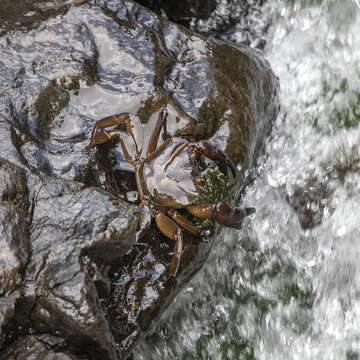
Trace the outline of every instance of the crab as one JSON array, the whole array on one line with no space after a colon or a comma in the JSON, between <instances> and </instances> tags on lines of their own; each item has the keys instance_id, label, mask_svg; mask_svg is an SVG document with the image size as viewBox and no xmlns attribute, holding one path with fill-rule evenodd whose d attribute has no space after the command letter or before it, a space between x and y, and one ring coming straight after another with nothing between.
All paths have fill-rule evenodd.
<instances>
[{"instance_id":1,"label":"crab","mask_svg":"<svg viewBox=\"0 0 360 360\"><path fill-rule=\"evenodd\" d=\"M170 268L170 276L177 276L183 245L183 229L190 233L200 237L204 235L206 230L201 229L180 212L181 208L199 219L209 219L227 227L240 228L245 217L254 212L252 208L231 207L224 201L214 204L204 204L198 202L200 185L203 180L197 170L197 159L204 156L217 164L220 171L227 175L230 168L234 179L236 175L236 168L226 154L206 140L191 142L182 137L170 136L167 131L167 121L168 113L165 105L160 111L143 156L143 134L141 122L136 115L129 113L122 113L106 117L96 122L93 128L90 141L85 150L88 155L94 145L103 143L118 137L126 160L134 167L136 181L140 202L140 212L139 229L136 234L136 242L142 238L154 218L157 226L164 235L175 242ZM116 129L120 123L127 123L127 133ZM161 131L163 142L158 144Z\"/></svg>"}]
</instances>

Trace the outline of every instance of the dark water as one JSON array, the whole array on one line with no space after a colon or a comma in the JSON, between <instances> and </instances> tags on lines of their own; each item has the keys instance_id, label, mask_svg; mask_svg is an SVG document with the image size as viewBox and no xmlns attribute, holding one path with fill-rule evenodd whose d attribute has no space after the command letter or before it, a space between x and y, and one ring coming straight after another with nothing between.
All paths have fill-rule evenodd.
<instances>
[{"instance_id":1,"label":"dark water","mask_svg":"<svg viewBox=\"0 0 360 360\"><path fill-rule=\"evenodd\" d=\"M247 206L256 206L257 214L247 221L242 231L224 230L204 268L178 298L153 336L140 346L136 354L137 359L360 359L360 354L360 157L360 4L359 0L299 1L276 0L264 5L257 20L258 28L267 28L265 54L280 79L282 110L257 171L256 181L248 188L244 201ZM242 32L237 34L236 28L229 32L234 42L245 39ZM226 15L228 2L224 1L217 11Z\"/></svg>"}]
</instances>

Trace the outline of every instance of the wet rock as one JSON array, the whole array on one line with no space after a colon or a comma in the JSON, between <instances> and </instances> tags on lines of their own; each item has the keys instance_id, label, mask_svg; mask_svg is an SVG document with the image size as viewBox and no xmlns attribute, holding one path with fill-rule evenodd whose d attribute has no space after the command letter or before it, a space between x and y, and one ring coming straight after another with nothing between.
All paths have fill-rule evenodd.
<instances>
[{"instance_id":1,"label":"wet rock","mask_svg":"<svg viewBox=\"0 0 360 360\"><path fill-rule=\"evenodd\" d=\"M25 171L21 168L8 162L0 157L0 260L0 296L8 295L21 287L24 273L30 251L28 235L28 206L29 208Z\"/></svg>"},{"instance_id":2,"label":"wet rock","mask_svg":"<svg viewBox=\"0 0 360 360\"><path fill-rule=\"evenodd\" d=\"M263 49L266 44L266 37L268 29L273 19L269 15L270 13L268 5L272 3L265 0L223 0L217 2L216 8L207 19L199 19L193 18L189 25L191 29L208 35L240 45L245 44L254 48Z\"/></svg>"},{"instance_id":3,"label":"wet rock","mask_svg":"<svg viewBox=\"0 0 360 360\"><path fill-rule=\"evenodd\" d=\"M295 185L291 193L286 196L287 200L296 212L298 216L300 224L303 229L310 229L322 223L323 214L328 202L328 200L333 190L317 179L312 177L307 180L303 186Z\"/></svg>"},{"instance_id":4,"label":"wet rock","mask_svg":"<svg viewBox=\"0 0 360 360\"><path fill-rule=\"evenodd\" d=\"M13 317L15 313L15 306L16 302L20 297L20 290L22 286L27 263L29 258L30 250L30 246L28 234L28 212L29 208L28 195L25 172L22 168L12 164L0 157L0 349L7 334L3 329Z\"/></svg>"},{"instance_id":5,"label":"wet rock","mask_svg":"<svg viewBox=\"0 0 360 360\"><path fill-rule=\"evenodd\" d=\"M170 134L185 137L192 141L207 138L224 150L243 171L254 163L278 110L277 92L278 84L268 64L258 52L244 46L235 47L220 41L211 40L175 25L130 1L108 0L94 0L86 4L62 7L60 14L44 18L43 22L21 32L14 31L0 37L0 153L6 159L0 165L0 215L3 220L3 231L7 236L4 251L17 251L11 263L7 257L6 268L1 269L0 306L0 352L20 359L20 349L29 344L26 354L36 359L51 358L125 359L139 340L151 331L156 321L178 293L201 267L208 255L215 236L203 240L185 233L184 248L177 278L170 277L169 269L174 243L163 236L153 223L140 243L133 244L138 220L136 186L131 166L126 162L116 139L100 146L88 157L84 152L91 130L96 120L112 114L126 111L137 113L143 125L146 142L162 105L166 104L169 112L168 129ZM244 184L239 181L237 190Z\"/></svg>"},{"instance_id":6,"label":"wet rock","mask_svg":"<svg viewBox=\"0 0 360 360\"><path fill-rule=\"evenodd\" d=\"M46 2L39 0L24 0L20 2L15 2L11 0L2 0L0 4L0 37L10 31L20 30L20 31L32 29L36 28L44 21L48 19L64 13L67 9L68 5L75 4L81 4L88 0L57 0Z\"/></svg>"},{"instance_id":7,"label":"wet rock","mask_svg":"<svg viewBox=\"0 0 360 360\"><path fill-rule=\"evenodd\" d=\"M170 276L169 269L171 261L174 242L166 238L153 226L146 234L141 243L135 245L132 249L122 260L120 266L112 269L112 290L108 313L111 329L123 357L127 356L140 339L150 333L157 320L173 300L178 292L183 288L202 266L208 255L211 248L211 239L199 239L184 232L184 246L181 258L180 269L176 278Z\"/></svg>"},{"instance_id":8,"label":"wet rock","mask_svg":"<svg viewBox=\"0 0 360 360\"><path fill-rule=\"evenodd\" d=\"M185 1L145 0L138 0L137 2L147 7L159 15L168 17L169 19L190 29L197 32L237 44L245 44L258 49L263 49L266 44L266 34L272 20L269 16L265 16L269 11L266 0L237 0L205 1L201 0L195 1Z\"/></svg>"},{"instance_id":9,"label":"wet rock","mask_svg":"<svg viewBox=\"0 0 360 360\"><path fill-rule=\"evenodd\" d=\"M216 1L212 0L211 1L207 0L176 0L171 2L163 0L138 0L137 2L161 15L163 10L169 19L178 23L186 25L189 22L190 18L203 19L207 19L210 15L216 8Z\"/></svg>"},{"instance_id":10,"label":"wet rock","mask_svg":"<svg viewBox=\"0 0 360 360\"><path fill-rule=\"evenodd\" d=\"M28 209L29 207L25 171L21 168L8 162L0 157L0 349L6 336L3 329L13 317L15 312L15 303L20 297L20 290L23 283L24 275L30 252L30 246L28 232Z\"/></svg>"},{"instance_id":11,"label":"wet rock","mask_svg":"<svg viewBox=\"0 0 360 360\"><path fill-rule=\"evenodd\" d=\"M13 294L5 296L1 296L0 299L0 349L2 348L4 343L5 337L7 334L5 328L9 321L14 317L16 300L21 297L19 292L14 292Z\"/></svg>"},{"instance_id":12,"label":"wet rock","mask_svg":"<svg viewBox=\"0 0 360 360\"><path fill-rule=\"evenodd\" d=\"M64 181L60 179L40 179L34 178L30 181L33 206L30 240L32 249L31 258L27 266L21 300L16 301L15 316L8 326L6 342L10 343L20 335L30 330L35 334L49 333L55 336L60 335L71 343L67 347L79 348L85 353L92 352L92 358L117 358L117 350L107 323L101 301L110 291L110 281L107 274L108 269L112 262L119 260L132 246L137 223L135 215L136 209L100 189L94 189L75 182Z\"/></svg>"},{"instance_id":13,"label":"wet rock","mask_svg":"<svg viewBox=\"0 0 360 360\"><path fill-rule=\"evenodd\" d=\"M6 349L0 356L0 360L23 360L36 359L59 360L77 360L81 358L79 358L73 354L66 354L60 350L65 344L63 339L46 335L35 336L33 335L29 335L25 337L20 339Z\"/></svg>"}]
</instances>

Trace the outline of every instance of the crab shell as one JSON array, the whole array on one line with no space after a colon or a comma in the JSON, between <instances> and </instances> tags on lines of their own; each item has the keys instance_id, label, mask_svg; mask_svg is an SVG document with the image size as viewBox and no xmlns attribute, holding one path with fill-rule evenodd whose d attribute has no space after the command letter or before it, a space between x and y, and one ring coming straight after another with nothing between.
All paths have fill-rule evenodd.
<instances>
[{"instance_id":1,"label":"crab shell","mask_svg":"<svg viewBox=\"0 0 360 360\"><path fill-rule=\"evenodd\" d=\"M180 261L183 244L182 227L195 235L202 236L204 232L175 209L184 208L191 214L202 219L210 219L229 227L241 228L244 217L254 212L252 208L243 209L236 207L231 208L226 202L221 201L216 204L198 204L199 190L197 185L198 175L197 157L203 156L215 162L224 175L230 167L235 178L237 170L226 154L205 140L193 143L183 138L170 136L167 132L167 111L165 106L160 112L146 148L146 155L142 157L142 150L143 136L142 125L138 117L129 113L116 114L97 121L93 128L90 142L86 149L87 154L94 145L104 143L114 138L118 137L124 154L128 162L133 165L140 199L140 212L139 229L136 235L136 240L142 238L146 230L150 227L153 216L161 232L169 238L176 241L170 270L172 276L176 276ZM119 131L116 127L123 122L127 122L127 133ZM163 140L162 144L158 146L158 142L161 132Z\"/></svg>"},{"instance_id":2,"label":"crab shell","mask_svg":"<svg viewBox=\"0 0 360 360\"><path fill-rule=\"evenodd\" d=\"M191 144L184 138L174 137L167 145L163 147L156 157L146 159L140 169L140 175L144 193L150 195L154 203L167 207L178 208L183 208L191 204L195 203L199 195L198 189L195 180L195 171L191 157Z\"/></svg>"}]
</instances>

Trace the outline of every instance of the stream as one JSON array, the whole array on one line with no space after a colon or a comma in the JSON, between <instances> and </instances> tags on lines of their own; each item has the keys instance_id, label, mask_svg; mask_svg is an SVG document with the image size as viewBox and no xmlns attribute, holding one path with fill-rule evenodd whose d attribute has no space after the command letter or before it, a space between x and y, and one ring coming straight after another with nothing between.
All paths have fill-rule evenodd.
<instances>
[{"instance_id":1,"label":"stream","mask_svg":"<svg viewBox=\"0 0 360 360\"><path fill-rule=\"evenodd\" d=\"M177 298L152 336L140 344L134 355L135 360L164 359L336 359L360 360L360 215L358 211L360 199L360 4L359 0L274 0L263 5L255 26L266 28L264 53L280 80L282 109L266 145L266 150L254 170L253 181L247 188L242 200L243 205L256 207L256 214L246 221L242 230L223 230L203 268ZM234 28L230 40L244 39Z\"/></svg>"}]
</instances>

